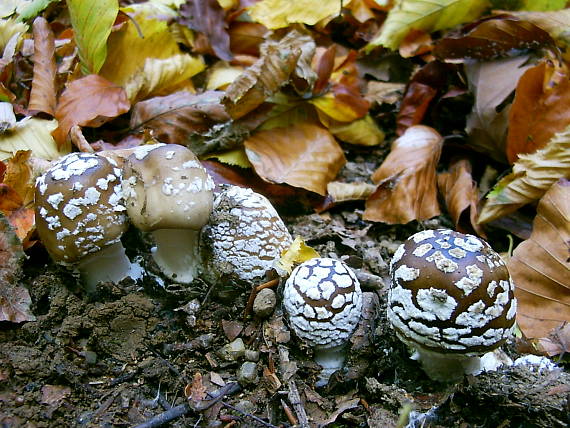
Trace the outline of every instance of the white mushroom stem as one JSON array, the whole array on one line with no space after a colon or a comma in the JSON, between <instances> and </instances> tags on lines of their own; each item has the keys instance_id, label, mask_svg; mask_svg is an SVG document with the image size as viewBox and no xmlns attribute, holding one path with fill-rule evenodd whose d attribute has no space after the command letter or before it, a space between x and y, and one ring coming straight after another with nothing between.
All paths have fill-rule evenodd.
<instances>
[{"instance_id":1,"label":"white mushroom stem","mask_svg":"<svg viewBox=\"0 0 570 428\"><path fill-rule=\"evenodd\" d=\"M477 356L468 356L461 354L444 354L435 352L425 349L417 349L411 358L420 362L427 375L433 380L444 382L454 382L462 379L465 374L476 374L482 371L481 358Z\"/></svg>"},{"instance_id":2,"label":"white mushroom stem","mask_svg":"<svg viewBox=\"0 0 570 428\"><path fill-rule=\"evenodd\" d=\"M314 361L322 367L322 370L319 374L319 376L315 385L318 387L322 387L327 385L330 377L334 372L342 368L345 360L345 345L340 345L330 348L318 348L314 350Z\"/></svg>"},{"instance_id":3,"label":"white mushroom stem","mask_svg":"<svg viewBox=\"0 0 570 428\"><path fill-rule=\"evenodd\" d=\"M156 245L152 250L152 254L155 261L166 276L180 283L187 284L191 283L198 274L198 253L199 231L187 229L158 229L151 233L154 239Z\"/></svg>"},{"instance_id":4,"label":"white mushroom stem","mask_svg":"<svg viewBox=\"0 0 570 428\"><path fill-rule=\"evenodd\" d=\"M105 281L117 282L129 276L135 280L142 278L142 269L140 265L131 262L125 253L125 250L120 240L115 243L106 247L95 253L90 254L82 258L78 264L78 268L86 289L89 293L95 291L96 285L100 282L107 282Z\"/></svg>"}]
</instances>

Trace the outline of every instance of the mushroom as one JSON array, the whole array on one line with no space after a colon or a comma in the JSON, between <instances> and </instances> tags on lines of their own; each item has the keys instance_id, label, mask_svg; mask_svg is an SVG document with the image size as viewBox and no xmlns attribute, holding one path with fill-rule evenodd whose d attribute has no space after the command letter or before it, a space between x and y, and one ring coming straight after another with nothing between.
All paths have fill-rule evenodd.
<instances>
[{"instance_id":1,"label":"mushroom","mask_svg":"<svg viewBox=\"0 0 570 428\"><path fill-rule=\"evenodd\" d=\"M282 220L268 199L250 189L232 185L222 186L222 191L217 195L209 222L203 230L202 243L204 262L207 268L209 279L218 283L247 284L263 279L284 250L288 248L292 241L291 236Z\"/></svg>"},{"instance_id":2,"label":"mushroom","mask_svg":"<svg viewBox=\"0 0 570 428\"><path fill-rule=\"evenodd\" d=\"M63 157L37 178L35 192L35 209L36 227L40 238L53 260L57 263L70 267L77 267L88 291L93 291L99 281L118 281L128 276L137 279L143 275L140 266L131 263L126 255L120 239L122 235L128 227L128 220L123 203L121 189L121 171L115 163L95 154L85 153L72 153Z\"/></svg>"},{"instance_id":3,"label":"mushroom","mask_svg":"<svg viewBox=\"0 0 570 428\"><path fill-rule=\"evenodd\" d=\"M331 375L343 366L344 360L344 348L357 326L361 316L362 308L362 294L359 282L354 273L344 262L330 258L313 258L303 263L295 268L285 283L283 294L283 304L290 326L297 337L314 350L314 359L323 369L320 374L316 386L326 386Z\"/></svg>"},{"instance_id":4,"label":"mushroom","mask_svg":"<svg viewBox=\"0 0 570 428\"><path fill-rule=\"evenodd\" d=\"M142 231L151 232L155 245L152 250L152 256L164 275L179 283L190 284L197 275L199 266L198 252L199 232L206 223L212 209L214 183L195 155L186 147L175 144L155 144L139 146L123 163L123 193L128 215L132 223Z\"/></svg>"},{"instance_id":5,"label":"mushroom","mask_svg":"<svg viewBox=\"0 0 570 428\"><path fill-rule=\"evenodd\" d=\"M388 295L388 318L398 337L406 344L416 349L415 358L419 359L425 372L434 380L451 382L461 379L464 374L475 374L484 369L480 356L499 348L513 332L516 312L516 302L513 282L501 257L484 241L474 236L459 233L452 230L424 230L411 236L396 250L390 265L391 285Z\"/></svg>"}]
</instances>

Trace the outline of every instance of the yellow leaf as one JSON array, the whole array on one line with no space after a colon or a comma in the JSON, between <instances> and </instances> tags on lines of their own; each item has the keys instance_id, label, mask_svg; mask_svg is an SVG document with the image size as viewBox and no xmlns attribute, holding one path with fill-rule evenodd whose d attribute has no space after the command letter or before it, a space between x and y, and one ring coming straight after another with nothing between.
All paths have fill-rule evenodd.
<instances>
[{"instance_id":1,"label":"yellow leaf","mask_svg":"<svg viewBox=\"0 0 570 428\"><path fill-rule=\"evenodd\" d=\"M217 158L221 162L229 165L238 166L242 168L249 168L253 167L247 156L244 148L239 148L222 153L216 154L211 154L205 157L205 159Z\"/></svg>"},{"instance_id":2,"label":"yellow leaf","mask_svg":"<svg viewBox=\"0 0 570 428\"><path fill-rule=\"evenodd\" d=\"M142 69L136 72L125 85L125 90L130 101L133 102L147 98L153 95L157 95L179 85L186 80L204 70L205 65L201 57L193 57L188 54L180 54L165 59L147 58Z\"/></svg>"},{"instance_id":3,"label":"yellow leaf","mask_svg":"<svg viewBox=\"0 0 570 428\"><path fill-rule=\"evenodd\" d=\"M328 92L326 94L310 100L308 101L318 109L335 120L341 122L351 122L360 118L361 114L353 109L351 104L345 103L339 100L334 93Z\"/></svg>"},{"instance_id":4,"label":"yellow leaf","mask_svg":"<svg viewBox=\"0 0 570 428\"><path fill-rule=\"evenodd\" d=\"M262 0L249 7L248 11L253 20L262 24L270 29L274 29L283 28L295 23L301 23L309 25L313 25L330 16L339 15L340 13L342 2L338 0L298 0L293 2L289 0ZM345 2L345 6L350 2Z\"/></svg>"},{"instance_id":5,"label":"yellow leaf","mask_svg":"<svg viewBox=\"0 0 570 428\"><path fill-rule=\"evenodd\" d=\"M19 150L32 150L34 157L50 160L54 160L70 152L71 148L69 143L65 143L59 151L57 145L51 134L57 127L57 120L46 120L35 118L25 118L13 126L10 131L0 135L0 160L4 160L13 156Z\"/></svg>"},{"instance_id":6,"label":"yellow leaf","mask_svg":"<svg viewBox=\"0 0 570 428\"><path fill-rule=\"evenodd\" d=\"M320 257L320 255L311 247L305 244L304 240L298 235L291 244L289 248L283 252L275 267L277 271L284 271L290 274L295 264L300 264L311 259Z\"/></svg>"},{"instance_id":7,"label":"yellow leaf","mask_svg":"<svg viewBox=\"0 0 570 428\"><path fill-rule=\"evenodd\" d=\"M235 66L231 66L224 62L220 61L210 68L206 86L208 90L224 89L235 80L239 76L243 73L244 69L241 67Z\"/></svg>"},{"instance_id":8,"label":"yellow leaf","mask_svg":"<svg viewBox=\"0 0 570 428\"><path fill-rule=\"evenodd\" d=\"M153 19L149 19L144 13L131 17L137 22L137 26L129 20L122 29L111 34L108 41L108 49L107 58L99 74L106 79L118 85L122 86L126 84L136 72L143 69L147 58L165 59L181 53L176 41L170 32L166 22Z\"/></svg>"},{"instance_id":9,"label":"yellow leaf","mask_svg":"<svg viewBox=\"0 0 570 428\"><path fill-rule=\"evenodd\" d=\"M389 11L388 15L377 36L366 46L365 50L369 51L378 46L383 46L394 50L398 48L400 43L411 30L423 30L427 32L431 32L451 28L459 24L468 22L478 17L489 5L488 0L398 0L393 8Z\"/></svg>"},{"instance_id":10,"label":"yellow leaf","mask_svg":"<svg viewBox=\"0 0 570 428\"><path fill-rule=\"evenodd\" d=\"M0 52L3 52L6 46L13 36L17 34L22 34L26 32L28 28L28 26L22 23L18 23L13 19L2 19L0 22Z\"/></svg>"},{"instance_id":11,"label":"yellow leaf","mask_svg":"<svg viewBox=\"0 0 570 428\"><path fill-rule=\"evenodd\" d=\"M544 148L530 154L521 154L513 166L511 173L500 180L496 185L494 189L488 196L478 218L478 223L485 223L515 211L522 206L537 200L541 198L551 185L561 178L570 178L570 125L565 130L555 135Z\"/></svg>"},{"instance_id":12,"label":"yellow leaf","mask_svg":"<svg viewBox=\"0 0 570 428\"><path fill-rule=\"evenodd\" d=\"M348 123L338 122L330 120L323 115L319 115L321 121L335 137L344 142L357 145L368 146L373 146L381 144L384 140L385 136L384 132L379 128L371 116L367 115L364 117Z\"/></svg>"}]
</instances>

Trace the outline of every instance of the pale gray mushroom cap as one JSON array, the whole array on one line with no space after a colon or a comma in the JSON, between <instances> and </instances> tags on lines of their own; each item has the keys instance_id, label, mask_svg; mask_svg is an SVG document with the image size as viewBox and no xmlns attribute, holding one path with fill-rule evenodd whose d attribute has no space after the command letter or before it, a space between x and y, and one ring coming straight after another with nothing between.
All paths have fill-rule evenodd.
<instances>
[{"instance_id":1,"label":"pale gray mushroom cap","mask_svg":"<svg viewBox=\"0 0 570 428\"><path fill-rule=\"evenodd\" d=\"M36 225L40 238L54 261L63 264L74 264L87 255L117 242L128 226L121 190L121 171L113 162L95 154L83 153L72 153L63 157L36 180L35 199Z\"/></svg>"},{"instance_id":2,"label":"pale gray mushroom cap","mask_svg":"<svg viewBox=\"0 0 570 428\"><path fill-rule=\"evenodd\" d=\"M126 160L123 166L123 191L128 215L134 225L145 232L160 229L188 229L199 230L207 221L212 208L214 183L195 155L186 147L175 144L140 145Z\"/></svg>"},{"instance_id":3,"label":"pale gray mushroom cap","mask_svg":"<svg viewBox=\"0 0 570 428\"><path fill-rule=\"evenodd\" d=\"M329 258L313 258L295 268L285 284L283 295L283 304L288 317L290 326L296 335L308 345L317 349L333 348L344 344L351 336L358 324L362 310L362 294L359 282L354 273L344 262Z\"/></svg>"},{"instance_id":4,"label":"pale gray mushroom cap","mask_svg":"<svg viewBox=\"0 0 570 428\"><path fill-rule=\"evenodd\" d=\"M413 235L398 248L391 262L391 287L388 294L388 318L400 338L409 345L435 352L476 356L497 348L513 333L516 311L513 282L501 257L484 241L474 236L463 234L448 229L423 231Z\"/></svg>"},{"instance_id":5,"label":"pale gray mushroom cap","mask_svg":"<svg viewBox=\"0 0 570 428\"><path fill-rule=\"evenodd\" d=\"M220 277L228 276L240 281L251 282L264 278L282 252L290 246L292 239L285 225L275 209L267 198L250 189L232 185L227 187L215 198L213 210L208 223L204 229L202 235L203 252L210 270Z\"/></svg>"}]
</instances>

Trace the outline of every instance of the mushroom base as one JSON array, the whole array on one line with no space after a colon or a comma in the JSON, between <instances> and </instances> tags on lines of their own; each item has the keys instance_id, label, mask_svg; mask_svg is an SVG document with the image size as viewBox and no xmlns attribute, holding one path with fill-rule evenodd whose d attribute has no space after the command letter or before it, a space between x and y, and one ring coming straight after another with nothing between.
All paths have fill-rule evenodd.
<instances>
[{"instance_id":1,"label":"mushroom base","mask_svg":"<svg viewBox=\"0 0 570 428\"><path fill-rule=\"evenodd\" d=\"M95 291L97 284L104 281L118 282L127 277L130 277L136 280L142 278L142 269L140 265L131 263L125 252L124 248L120 240L106 247L95 253L90 254L86 256L79 262L78 267L85 289L89 292Z\"/></svg>"},{"instance_id":2,"label":"mushroom base","mask_svg":"<svg viewBox=\"0 0 570 428\"><path fill-rule=\"evenodd\" d=\"M164 275L176 282L183 284L190 284L198 274L198 243L199 231L184 229L160 229L152 232L153 239L156 245L152 250L152 256Z\"/></svg>"},{"instance_id":3,"label":"mushroom base","mask_svg":"<svg viewBox=\"0 0 570 428\"><path fill-rule=\"evenodd\" d=\"M314 361L322 367L322 369L315 385L317 387L323 387L327 385L331 375L335 372L343 367L345 359L345 345L341 345L330 348L318 348L314 350Z\"/></svg>"}]
</instances>

